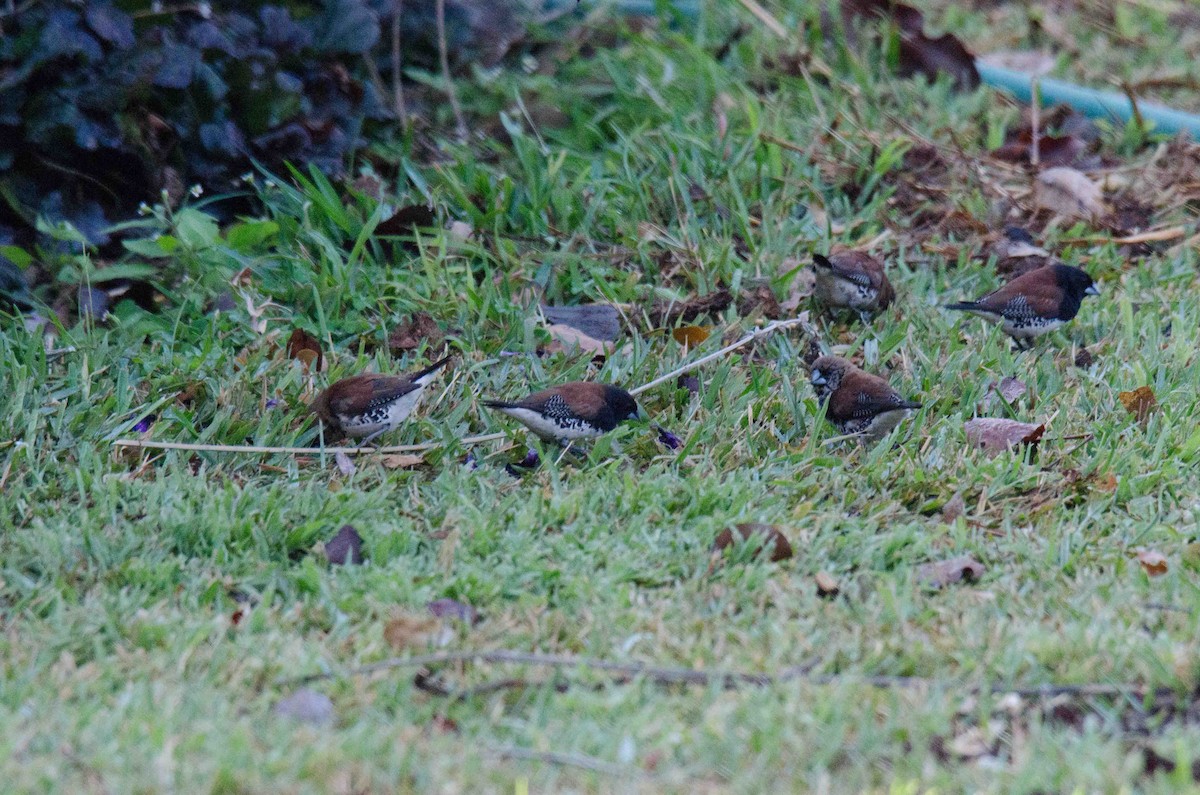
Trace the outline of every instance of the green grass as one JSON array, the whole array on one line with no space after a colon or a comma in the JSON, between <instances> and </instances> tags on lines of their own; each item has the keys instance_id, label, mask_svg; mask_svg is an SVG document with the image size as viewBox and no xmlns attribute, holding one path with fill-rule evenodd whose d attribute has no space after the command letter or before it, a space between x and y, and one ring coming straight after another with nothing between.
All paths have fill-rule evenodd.
<instances>
[{"instance_id":1,"label":"green grass","mask_svg":"<svg viewBox=\"0 0 1200 795\"><path fill-rule=\"evenodd\" d=\"M41 337L6 322L0 335L0 661L0 769L9 792L776 791L1178 791L1191 785L1200 727L1186 719L1136 721L1148 705L1125 698L1047 703L974 694L974 686L1115 683L1193 691L1200 676L1200 593L1193 564L1200 512L1200 315L1195 251L1129 256L1109 242L1066 246L1063 257L1085 265L1105 289L1067 329L1021 355L995 330L936 308L997 284L989 264L972 259L982 240L910 234L908 209L889 201L903 173L897 154L928 139L982 157L990 126L1012 124L1018 113L985 91L967 95L890 76L870 50L853 55L821 43L811 9L778 14L807 24L805 40L839 77L833 84L773 69L781 45L756 28L720 63L711 56L732 26L723 11L565 61L551 78L502 73L459 86L469 110L504 110L511 130L446 148L438 166L401 158L404 142L378 146L370 158L393 206L428 200L478 233L468 241L431 235L417 254L394 255L371 235L384 213L369 200L302 170L260 190L265 215L221 231L191 210L156 210L144 224L171 239L128 260L158 263L167 303L157 315L121 303L108 323L62 330L48 356ZM646 408L687 443L677 455L634 426L598 443L587 464L554 463L515 481L498 464L521 457L524 436L475 405L478 395L510 396L572 377L639 385L753 326L730 309L710 339L690 354L664 333L637 332L598 368L582 357L529 355L545 340L530 302L536 288L549 303L617 302L637 321L650 303L768 279L782 299L811 249L871 240L891 229L882 242L899 303L868 325L818 317L823 344L858 359L927 406L889 441L871 448L832 444L808 385L802 335L780 334L701 370L699 396L663 387L645 395ZM418 309L434 315L459 357L415 419L384 442L444 442L418 471L390 471L368 456L349 478L321 458L116 450L110 443L151 412L155 440L303 445L316 439L303 405L326 382L369 368L398 373L437 352L392 359L383 343L389 331ZM595 672L477 664L438 671L455 688L513 676L568 682L451 700L417 690L407 668L364 677L340 675L359 664L437 649L502 648L673 666L768 672L804 663L818 679L737 689L617 683ZM709 547L718 530L742 520L779 524L798 551L781 565L741 557L710 570ZM962 423L979 413L1049 424L1037 456L987 456L966 447ZM325 671L339 675L311 686L332 698L337 720L328 729L295 724L271 712L296 687L280 680ZM422 625L428 602L443 596L474 604L486 618L474 628L432 629L397 651L384 634L391 621ZM987 180L954 178L938 208L959 208L997 227L990 181L1023 179L982 163ZM981 581L929 592L915 578L918 564L969 553L988 567ZM367 565L329 568L312 550L348 522L363 534ZM281 352L293 327L310 330L327 345L328 370L312 378ZM501 759L502 748L587 755L628 771L620 777L547 761ZM1027 382L1036 403L983 408L988 384L1010 374ZM1148 384L1160 403L1143 428L1127 415L1116 394ZM476 450L485 466L469 471L456 438L500 429L512 439ZM562 110L564 127L531 130L517 99ZM1143 167L1154 153L1109 130L1105 150ZM208 315L204 307L242 269L236 310ZM1144 744L1180 763L1172 776L1143 775ZM1151 579L1133 557L1139 547L1163 552L1169 571ZM1193 223L1192 210L1163 200L1154 223ZM953 753L975 729L993 745L983 758ZM923 677L920 688L871 688L866 676ZM813 577L824 570L839 579L842 598L819 599ZM1046 244L1102 233L1065 223L1047 231ZM938 15L984 32L982 11ZM961 493L966 513L946 523L940 508ZM62 274L92 272L87 258L62 258ZM1161 15L1146 15L1137 34L1160 35ZM1072 365L1081 343L1096 356L1089 369ZM729 133L719 140L716 105L724 109ZM844 230L830 238L816 210Z\"/></svg>"}]
</instances>

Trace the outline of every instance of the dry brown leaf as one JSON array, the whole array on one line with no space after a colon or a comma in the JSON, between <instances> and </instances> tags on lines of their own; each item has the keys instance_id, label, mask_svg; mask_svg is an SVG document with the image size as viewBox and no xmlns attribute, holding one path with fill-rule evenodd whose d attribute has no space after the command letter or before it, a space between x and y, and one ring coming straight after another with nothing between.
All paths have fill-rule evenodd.
<instances>
[{"instance_id":1,"label":"dry brown leaf","mask_svg":"<svg viewBox=\"0 0 1200 795\"><path fill-rule=\"evenodd\" d=\"M817 591L819 597L832 599L839 595L840 591L839 585L836 579L830 574L820 570L815 576Z\"/></svg>"},{"instance_id":2,"label":"dry brown leaf","mask_svg":"<svg viewBox=\"0 0 1200 795\"><path fill-rule=\"evenodd\" d=\"M1034 195L1035 202L1039 208L1048 210L1056 214L1084 218L1098 218L1105 213L1102 190L1100 186L1080 171L1067 167L1055 167L1041 172L1036 179Z\"/></svg>"},{"instance_id":3,"label":"dry brown leaf","mask_svg":"<svg viewBox=\"0 0 1200 795\"><path fill-rule=\"evenodd\" d=\"M286 351L288 358L302 361L307 371L321 371L323 363L323 352L319 341L312 335L300 328L295 328L287 341Z\"/></svg>"},{"instance_id":4,"label":"dry brown leaf","mask_svg":"<svg viewBox=\"0 0 1200 795\"><path fill-rule=\"evenodd\" d=\"M678 322L691 323L702 316L717 318L733 303L733 294L728 290L723 288L704 296L692 298L683 302L658 300L648 311L648 318L652 326L658 328L675 326Z\"/></svg>"},{"instance_id":5,"label":"dry brown leaf","mask_svg":"<svg viewBox=\"0 0 1200 795\"><path fill-rule=\"evenodd\" d=\"M1008 405L1015 404L1027 391L1028 387L1024 382L1017 378L1010 376L1002 379L998 382L993 382L988 385L987 392L983 401L984 407L989 407L996 402L998 398Z\"/></svg>"},{"instance_id":6,"label":"dry brown leaf","mask_svg":"<svg viewBox=\"0 0 1200 795\"><path fill-rule=\"evenodd\" d=\"M952 523L960 516L964 514L966 506L965 500L961 492L956 492L953 496L942 508L942 521L948 524Z\"/></svg>"},{"instance_id":7,"label":"dry brown leaf","mask_svg":"<svg viewBox=\"0 0 1200 795\"><path fill-rule=\"evenodd\" d=\"M1163 575L1168 572L1169 566L1167 559L1162 553L1152 550L1142 549L1138 551L1136 556L1138 561L1146 572L1148 576L1155 577Z\"/></svg>"},{"instance_id":8,"label":"dry brown leaf","mask_svg":"<svg viewBox=\"0 0 1200 795\"><path fill-rule=\"evenodd\" d=\"M1141 386L1134 390L1119 393L1118 398L1127 411L1135 417L1138 422L1145 423L1157 405L1156 398L1150 386Z\"/></svg>"},{"instance_id":9,"label":"dry brown leaf","mask_svg":"<svg viewBox=\"0 0 1200 795\"><path fill-rule=\"evenodd\" d=\"M612 343L598 340L565 324L554 324L546 327L553 340L552 344L546 347L545 351L549 353L581 351L598 355L609 355L615 347Z\"/></svg>"},{"instance_id":10,"label":"dry brown leaf","mask_svg":"<svg viewBox=\"0 0 1200 795\"><path fill-rule=\"evenodd\" d=\"M750 286L742 292L737 301L737 311L740 316L747 317L755 314L770 320L776 320L785 316L782 307L769 283L759 281Z\"/></svg>"},{"instance_id":11,"label":"dry brown leaf","mask_svg":"<svg viewBox=\"0 0 1200 795\"><path fill-rule=\"evenodd\" d=\"M916 571L916 578L920 583L935 588L939 588L958 582L972 582L978 580L984 573L985 567L971 556L959 556L951 559L921 564Z\"/></svg>"},{"instance_id":12,"label":"dry brown leaf","mask_svg":"<svg viewBox=\"0 0 1200 795\"><path fill-rule=\"evenodd\" d=\"M388 338L388 346L390 351L397 355L418 349L423 341L427 341L430 348L441 345L444 339L444 333L437 323L429 313L420 310L412 316L408 321L396 327L390 334Z\"/></svg>"},{"instance_id":13,"label":"dry brown leaf","mask_svg":"<svg viewBox=\"0 0 1200 795\"><path fill-rule=\"evenodd\" d=\"M382 456L379 460L382 465L388 469L408 469L420 466L424 463L423 455L417 454L390 454Z\"/></svg>"},{"instance_id":14,"label":"dry brown leaf","mask_svg":"<svg viewBox=\"0 0 1200 795\"><path fill-rule=\"evenodd\" d=\"M682 345L693 347L697 346L704 342L710 336L712 331L712 327L696 326L683 326L677 328L672 331L673 338Z\"/></svg>"},{"instance_id":15,"label":"dry brown leaf","mask_svg":"<svg viewBox=\"0 0 1200 795\"><path fill-rule=\"evenodd\" d=\"M973 725L954 737L945 747L948 751L962 759L974 759L991 753L992 744L988 740L982 729Z\"/></svg>"},{"instance_id":16,"label":"dry brown leaf","mask_svg":"<svg viewBox=\"0 0 1200 795\"><path fill-rule=\"evenodd\" d=\"M437 620L428 616L419 616L403 613L395 616L386 622L383 632L384 639L394 651L400 652L415 648L428 648L431 634L438 626Z\"/></svg>"},{"instance_id":17,"label":"dry brown leaf","mask_svg":"<svg viewBox=\"0 0 1200 795\"><path fill-rule=\"evenodd\" d=\"M769 551L769 559L773 562L786 560L794 556L791 544L779 528L773 525L758 523L741 523L732 528L723 529L715 539L712 550L719 553L741 541L754 543L760 545L760 551Z\"/></svg>"},{"instance_id":18,"label":"dry brown leaf","mask_svg":"<svg viewBox=\"0 0 1200 795\"><path fill-rule=\"evenodd\" d=\"M964 429L968 443L990 453L997 453L1024 444L1035 444L1045 432L1045 425L1038 425L1002 418L976 418L964 423Z\"/></svg>"}]
</instances>

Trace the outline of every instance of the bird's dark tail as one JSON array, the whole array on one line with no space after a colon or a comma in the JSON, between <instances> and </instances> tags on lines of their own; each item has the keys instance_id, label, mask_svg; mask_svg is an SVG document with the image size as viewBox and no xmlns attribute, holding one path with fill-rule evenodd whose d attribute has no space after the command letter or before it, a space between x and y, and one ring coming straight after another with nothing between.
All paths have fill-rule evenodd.
<instances>
[{"instance_id":1,"label":"bird's dark tail","mask_svg":"<svg viewBox=\"0 0 1200 795\"><path fill-rule=\"evenodd\" d=\"M486 407L496 409L518 408L517 403L495 400L484 400L480 402Z\"/></svg>"},{"instance_id":2,"label":"bird's dark tail","mask_svg":"<svg viewBox=\"0 0 1200 795\"><path fill-rule=\"evenodd\" d=\"M977 302L967 302L959 302L942 306L946 309L960 311L974 311L979 309Z\"/></svg>"},{"instance_id":3,"label":"bird's dark tail","mask_svg":"<svg viewBox=\"0 0 1200 795\"><path fill-rule=\"evenodd\" d=\"M417 372L412 375L412 380L417 381L436 372L450 362L452 356L447 356L425 368Z\"/></svg>"},{"instance_id":4,"label":"bird's dark tail","mask_svg":"<svg viewBox=\"0 0 1200 795\"><path fill-rule=\"evenodd\" d=\"M908 409L917 410L921 409L923 404L917 402L907 401L902 404L902 407Z\"/></svg>"},{"instance_id":5,"label":"bird's dark tail","mask_svg":"<svg viewBox=\"0 0 1200 795\"><path fill-rule=\"evenodd\" d=\"M818 253L812 253L813 264L817 267L829 270L833 270L833 264L826 256Z\"/></svg>"}]
</instances>

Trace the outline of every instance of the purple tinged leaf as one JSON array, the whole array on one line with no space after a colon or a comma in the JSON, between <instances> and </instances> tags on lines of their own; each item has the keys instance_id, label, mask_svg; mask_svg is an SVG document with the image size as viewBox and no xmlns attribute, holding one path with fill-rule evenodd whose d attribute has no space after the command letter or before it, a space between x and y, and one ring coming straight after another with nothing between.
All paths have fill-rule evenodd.
<instances>
[{"instance_id":1,"label":"purple tinged leaf","mask_svg":"<svg viewBox=\"0 0 1200 795\"><path fill-rule=\"evenodd\" d=\"M128 14L112 5L96 3L88 3L85 12L85 16L88 26L101 38L120 49L126 49L134 45L133 20Z\"/></svg>"},{"instance_id":2,"label":"purple tinged leaf","mask_svg":"<svg viewBox=\"0 0 1200 795\"><path fill-rule=\"evenodd\" d=\"M448 598L440 598L427 604L427 608L434 617L442 619L450 619L459 620L471 625L478 623L482 618L473 606Z\"/></svg>"},{"instance_id":3,"label":"purple tinged leaf","mask_svg":"<svg viewBox=\"0 0 1200 795\"><path fill-rule=\"evenodd\" d=\"M133 426L132 431L139 433L147 433L157 418L155 414L149 414Z\"/></svg>"},{"instance_id":4,"label":"purple tinged leaf","mask_svg":"<svg viewBox=\"0 0 1200 795\"><path fill-rule=\"evenodd\" d=\"M265 408L269 410L278 407L280 404L280 400L272 398L267 400L265 404Z\"/></svg>"},{"instance_id":5,"label":"purple tinged leaf","mask_svg":"<svg viewBox=\"0 0 1200 795\"><path fill-rule=\"evenodd\" d=\"M345 452L339 450L334 454L335 462L339 471L345 477L350 477L355 474L356 468L353 462Z\"/></svg>"},{"instance_id":6,"label":"purple tinged leaf","mask_svg":"<svg viewBox=\"0 0 1200 795\"><path fill-rule=\"evenodd\" d=\"M523 460L516 465L523 468L532 469L540 465L540 456L536 450L529 450Z\"/></svg>"},{"instance_id":7,"label":"purple tinged leaf","mask_svg":"<svg viewBox=\"0 0 1200 795\"><path fill-rule=\"evenodd\" d=\"M190 85L197 68L200 64L200 55L198 51L190 46L175 44L163 47L161 60L153 78L154 85L165 88L178 89L185 89Z\"/></svg>"},{"instance_id":8,"label":"purple tinged leaf","mask_svg":"<svg viewBox=\"0 0 1200 795\"><path fill-rule=\"evenodd\" d=\"M471 471L476 471L479 467L479 463L473 451L470 451L463 459L461 463Z\"/></svg>"},{"instance_id":9,"label":"purple tinged leaf","mask_svg":"<svg viewBox=\"0 0 1200 795\"><path fill-rule=\"evenodd\" d=\"M661 426L657 428L658 434L658 440L667 447L674 450L683 447L683 442L679 437Z\"/></svg>"},{"instance_id":10,"label":"purple tinged leaf","mask_svg":"<svg viewBox=\"0 0 1200 795\"><path fill-rule=\"evenodd\" d=\"M327 695L308 688L303 688L275 703L272 711L276 716L316 726L331 726L335 719L333 703Z\"/></svg>"},{"instance_id":11,"label":"purple tinged leaf","mask_svg":"<svg viewBox=\"0 0 1200 795\"><path fill-rule=\"evenodd\" d=\"M364 559L362 552L362 539L355 528L348 524L343 526L331 540L325 543L325 555L331 565L359 565L363 563Z\"/></svg>"},{"instance_id":12,"label":"purple tinged leaf","mask_svg":"<svg viewBox=\"0 0 1200 795\"><path fill-rule=\"evenodd\" d=\"M96 321L103 321L109 312L110 302L108 294L104 291L87 285L79 287L78 298L79 317Z\"/></svg>"}]
</instances>

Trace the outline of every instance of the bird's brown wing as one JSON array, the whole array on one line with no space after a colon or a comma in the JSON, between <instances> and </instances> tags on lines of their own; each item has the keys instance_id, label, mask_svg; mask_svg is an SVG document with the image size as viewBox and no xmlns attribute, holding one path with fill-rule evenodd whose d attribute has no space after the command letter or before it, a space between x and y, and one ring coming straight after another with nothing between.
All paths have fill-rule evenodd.
<instances>
[{"instance_id":1,"label":"bird's brown wing","mask_svg":"<svg viewBox=\"0 0 1200 795\"><path fill-rule=\"evenodd\" d=\"M857 370L846 374L837 390L831 398L828 415L834 421L844 421L871 418L883 412L913 406L906 401L883 379L860 370Z\"/></svg>"},{"instance_id":2,"label":"bird's brown wing","mask_svg":"<svg viewBox=\"0 0 1200 795\"><path fill-rule=\"evenodd\" d=\"M844 251L832 255L828 259L834 272L838 277L862 286L871 288L878 289L883 281L883 272L881 263L873 257L862 252L854 251Z\"/></svg>"},{"instance_id":3,"label":"bird's brown wing","mask_svg":"<svg viewBox=\"0 0 1200 795\"><path fill-rule=\"evenodd\" d=\"M521 407L537 411L543 411L550 399L557 395L561 397L573 413L585 417L592 416L601 411L604 405L604 392L603 385L591 382L570 382L560 386L535 392L515 404Z\"/></svg>"},{"instance_id":4,"label":"bird's brown wing","mask_svg":"<svg viewBox=\"0 0 1200 795\"><path fill-rule=\"evenodd\" d=\"M338 414L345 415L362 414L374 408L388 404L420 387L408 376L392 376L380 374L363 374L345 380L336 384L328 400L329 409Z\"/></svg>"},{"instance_id":5,"label":"bird's brown wing","mask_svg":"<svg viewBox=\"0 0 1200 795\"><path fill-rule=\"evenodd\" d=\"M1029 272L1018 277L1002 287L982 297L975 303L981 309L1000 315L1019 315L1030 314L1043 317L1058 317L1062 291L1058 285L1051 267Z\"/></svg>"}]
</instances>

